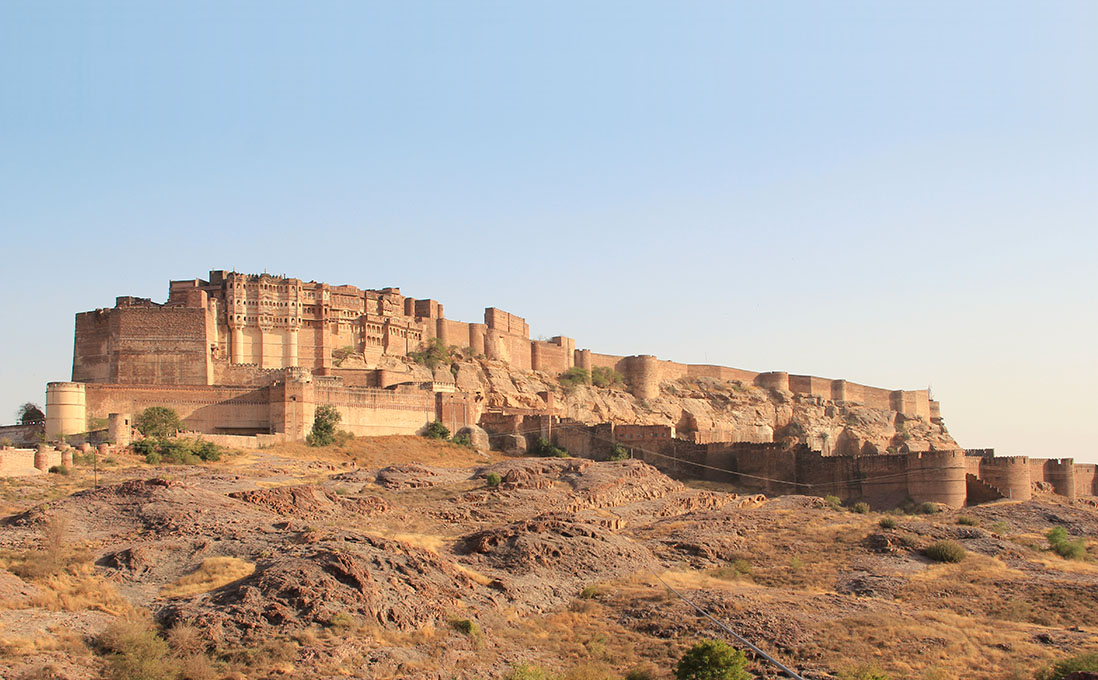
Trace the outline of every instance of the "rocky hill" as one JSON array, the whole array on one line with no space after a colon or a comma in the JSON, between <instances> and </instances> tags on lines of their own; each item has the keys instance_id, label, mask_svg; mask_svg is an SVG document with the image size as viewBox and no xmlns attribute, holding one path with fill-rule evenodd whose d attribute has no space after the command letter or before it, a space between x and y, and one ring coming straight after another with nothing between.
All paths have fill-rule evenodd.
<instances>
[{"instance_id":1,"label":"rocky hill","mask_svg":"<svg viewBox=\"0 0 1098 680\"><path fill-rule=\"evenodd\" d=\"M539 393L553 393L556 413L589 424L603 422L674 425L679 432L714 431L731 441L804 443L814 450L843 455L866 455L905 450L955 450L961 448L940 422L935 423L919 418L907 418L893 411L709 378L687 378L662 382L658 399L641 400L634 397L623 383L603 388L582 384L566 390L557 375L531 371L517 371L502 362L458 356L453 364L431 369L391 357L387 369L407 372L409 381L453 380L460 390L485 393L489 406L541 409L546 406Z\"/></svg>"},{"instance_id":2,"label":"rocky hill","mask_svg":"<svg viewBox=\"0 0 1098 680\"><path fill-rule=\"evenodd\" d=\"M1098 508L1039 494L1036 500L917 515L858 513L805 495L770 499L712 487L691 488L638 461L598 462L575 458L486 458L462 447L410 437L364 439L321 450L293 444L198 466L150 466L127 454L114 455L95 486L91 469L6 482L2 497L10 512L0 525L0 678L122 678L508 678L671 678L675 662L695 641L723 634L675 594L680 593L811 679L1028 677L1057 660L1098 650ZM1069 560L1052 551L1045 534L1057 527L1083 551ZM925 556L929 546L944 539L960 545L961 562L938 562ZM759 677L776 677L760 659L749 664Z\"/></svg>"}]
</instances>

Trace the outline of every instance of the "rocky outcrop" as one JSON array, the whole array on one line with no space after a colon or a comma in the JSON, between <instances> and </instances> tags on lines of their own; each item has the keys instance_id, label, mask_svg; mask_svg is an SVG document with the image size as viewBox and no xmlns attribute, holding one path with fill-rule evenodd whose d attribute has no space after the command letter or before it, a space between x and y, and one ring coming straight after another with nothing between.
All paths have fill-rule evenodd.
<instances>
[{"instance_id":1,"label":"rocky outcrop","mask_svg":"<svg viewBox=\"0 0 1098 680\"><path fill-rule=\"evenodd\" d=\"M645 400L638 399L623 386L604 388L580 386L566 390L561 387L558 376L534 371L517 371L500 361L476 360L456 364L457 388L483 394L488 407L544 410L547 406L541 394L552 393L555 414L589 424L612 422L620 424L673 425L682 436L698 431L718 441L803 443L813 449L836 455L874 455L879 453L957 449L961 448L941 424L851 402L844 402L710 378L685 378L661 382L659 396Z\"/></svg>"}]
</instances>

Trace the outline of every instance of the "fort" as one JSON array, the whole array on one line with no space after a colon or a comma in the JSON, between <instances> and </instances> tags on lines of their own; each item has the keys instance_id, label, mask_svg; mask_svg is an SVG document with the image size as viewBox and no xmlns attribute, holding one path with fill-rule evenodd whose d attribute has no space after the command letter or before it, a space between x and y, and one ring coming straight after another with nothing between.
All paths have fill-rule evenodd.
<instances>
[{"instance_id":1,"label":"fort","mask_svg":"<svg viewBox=\"0 0 1098 680\"><path fill-rule=\"evenodd\" d=\"M899 418L941 425L941 408L927 390L889 390L836 379L665 361L651 355L615 356L578 348L573 337L532 340L526 319L493 307L485 309L483 323L448 320L439 301L402 296L399 288L367 290L266 274L252 275L216 270L206 279L171 281L164 304L140 297L117 297L114 307L76 314L71 380L47 384L45 438L52 440L95 433L118 444L129 440L133 415L152 405L175 408L189 429L213 437L274 437L299 440L309 432L317 405L335 405L342 417L341 427L356 435L409 434L438 419L453 430L481 424L497 438L543 431L575 453L605 454L605 440L637 445L638 455L675 474L730 479L774 493L810 489L883 505L909 499L954 505L997 497L1026 498L1037 481L1068 497L1095 493L1095 467L1051 460L970 455L958 450L903 451L893 455L829 455L768 440L747 442L717 430L677 437L674 427L621 422L593 426L571 423L557 412L550 393L529 413L497 408L483 391L459 387L452 372L438 368L427 377L410 369L411 358L431 344L461 348L466 355L503 363L516 372L532 371L556 376L574 367L614 369L638 401L658 398L664 382L690 378L724 381L826 402L878 409Z\"/></svg>"}]
</instances>

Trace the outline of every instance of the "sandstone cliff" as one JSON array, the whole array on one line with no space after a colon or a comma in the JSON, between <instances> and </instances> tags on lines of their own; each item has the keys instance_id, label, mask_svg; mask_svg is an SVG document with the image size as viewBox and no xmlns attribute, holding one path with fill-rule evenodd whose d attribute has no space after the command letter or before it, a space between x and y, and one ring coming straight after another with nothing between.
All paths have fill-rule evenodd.
<instances>
[{"instance_id":1,"label":"sandstone cliff","mask_svg":"<svg viewBox=\"0 0 1098 680\"><path fill-rule=\"evenodd\" d=\"M485 394L487 406L541 410L547 406L541 392L553 394L554 413L589 424L599 423L673 425L681 437L697 431L714 441L783 442L793 445L801 443L830 455L873 455L890 451L954 450L960 447L940 422L935 423L919 418L909 418L893 411L709 378L687 378L662 382L658 399L641 400L629 393L627 384L603 389L585 384L566 390L556 375L531 371L517 371L503 362L463 357L450 365L437 367L433 372L423 366L396 359L390 368L407 371L409 380L453 380L459 390Z\"/></svg>"}]
</instances>

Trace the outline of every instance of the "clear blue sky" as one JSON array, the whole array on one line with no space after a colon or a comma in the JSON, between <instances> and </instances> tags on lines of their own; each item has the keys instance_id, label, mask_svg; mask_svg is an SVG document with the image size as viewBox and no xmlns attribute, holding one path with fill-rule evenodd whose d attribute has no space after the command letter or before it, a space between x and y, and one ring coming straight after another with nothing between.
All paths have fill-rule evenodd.
<instances>
[{"instance_id":1,"label":"clear blue sky","mask_svg":"<svg viewBox=\"0 0 1098 680\"><path fill-rule=\"evenodd\" d=\"M961 445L1018 454L1098 460L1098 39L1097 2L394 2L8 2L0 3L0 304L0 420L10 421L19 402L43 399L44 382L69 377L74 313L112 304L116 294L166 298L168 279L202 276L212 267L276 273L365 287L400 286L407 295L441 299L450 318L475 321L490 304L527 317L534 335L566 334L593 350L842 378L890 388L932 388Z\"/></svg>"}]
</instances>

